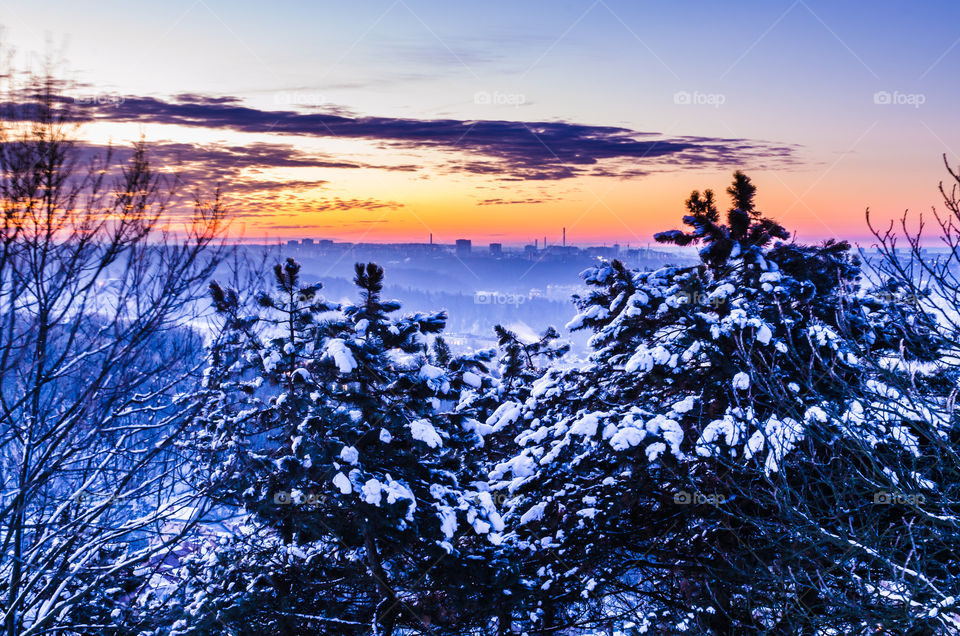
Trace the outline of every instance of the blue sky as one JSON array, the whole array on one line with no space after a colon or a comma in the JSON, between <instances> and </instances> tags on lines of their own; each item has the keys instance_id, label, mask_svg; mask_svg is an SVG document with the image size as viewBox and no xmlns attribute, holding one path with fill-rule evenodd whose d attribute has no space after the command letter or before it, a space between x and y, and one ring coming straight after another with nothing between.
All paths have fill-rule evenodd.
<instances>
[{"instance_id":1,"label":"blue sky","mask_svg":"<svg viewBox=\"0 0 960 636\"><path fill-rule=\"evenodd\" d=\"M64 2L5 2L0 18L7 42L25 59L53 48L61 52L62 68L89 93L167 99L175 95L236 98L243 106L264 111L328 112L348 116L424 120L546 122L622 128L664 139L748 140L750 152L704 163L632 157L633 170L619 165L545 184L539 179L518 180L508 168L501 174L441 168L468 160L455 148L363 138L363 143L317 136L226 130L216 122L186 130L167 120L147 119L134 127L131 115L109 126L107 110L92 134L117 140L141 134L156 140L228 145L284 144L298 151L363 159L363 170L300 166L299 173L276 165L269 179L296 182L282 206L312 201L390 202L390 208L357 207L353 216L385 209L372 238L414 237L434 228L441 236L523 236L558 218L592 240L642 239L679 214L685 193L694 188L723 188L733 168L746 167L760 186L760 204L808 237L862 236L864 207L889 216L908 208L923 210L937 202L935 187L942 174L942 154L960 163L960 131L954 117L960 98L960 2L660 2L592 1L467 3L430 1L300 2L253 3L189 0L163 3L103 2L90 6ZM301 216L304 229L329 234L352 221L350 208L322 206ZM790 159L755 150L761 146L791 147ZM380 172L373 165L421 165L421 170ZM260 173L233 174L229 179L248 180L270 172L264 166ZM303 182L325 183L320 189L303 190ZM514 203L477 205L493 199ZM256 198L237 202L247 209Z\"/></svg>"}]
</instances>

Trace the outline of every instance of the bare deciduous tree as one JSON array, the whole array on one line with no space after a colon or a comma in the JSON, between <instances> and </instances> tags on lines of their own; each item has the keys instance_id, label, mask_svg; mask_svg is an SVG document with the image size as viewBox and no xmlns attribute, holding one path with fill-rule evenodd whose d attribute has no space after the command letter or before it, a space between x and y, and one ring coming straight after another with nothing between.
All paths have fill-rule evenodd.
<instances>
[{"instance_id":1,"label":"bare deciduous tree","mask_svg":"<svg viewBox=\"0 0 960 636\"><path fill-rule=\"evenodd\" d=\"M50 74L19 80L17 73L7 73L0 126L0 518L0 612L6 635L39 634L89 619L82 604L174 543L199 513L193 494L183 487L179 472L189 468L174 446L198 407L193 374L203 361L201 334L188 328L222 251L224 211L218 192L207 201L180 197L178 181L154 171L143 143L136 144L126 160L115 163L112 152L91 153L76 140L77 110L63 94L64 85ZM95 620L84 629L99 633Z\"/></svg>"}]
</instances>

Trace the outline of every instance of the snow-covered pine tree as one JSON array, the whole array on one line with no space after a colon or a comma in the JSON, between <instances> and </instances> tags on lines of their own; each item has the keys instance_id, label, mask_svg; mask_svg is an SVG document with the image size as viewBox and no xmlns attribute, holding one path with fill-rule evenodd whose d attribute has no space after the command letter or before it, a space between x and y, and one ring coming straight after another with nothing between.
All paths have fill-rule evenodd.
<instances>
[{"instance_id":1,"label":"snow-covered pine tree","mask_svg":"<svg viewBox=\"0 0 960 636\"><path fill-rule=\"evenodd\" d=\"M949 413L912 407L908 396L891 394L889 376L907 374L906 367L875 362L892 360L916 364L930 359L938 348L927 319L900 298L873 294L860 286L859 267L845 242L808 246L773 241L789 238L783 227L756 211L750 179L738 172L730 189L734 204L722 224L710 191L690 196L685 224L692 230L664 232L657 240L681 245L700 244L701 265L637 273L614 261L586 272L585 281L594 291L578 301L580 312L568 327L593 329L591 362L580 368L548 371L533 386L518 415L525 424L515 456L496 465L489 475L495 491L511 493L512 510L505 518L513 545L528 554L529 574L523 597L530 629L558 629L565 625L635 623L638 628L722 633L771 631L815 633L827 627L903 626L905 616L915 626L941 630L956 620L946 611L956 587L951 566L938 573L910 570L912 544L893 520L954 519L945 501L934 495L939 470L925 448L948 435ZM892 489L908 498L907 506L883 507L876 499ZM943 532L928 531L923 540L944 540ZM929 506L917 505L922 490Z\"/></svg>"},{"instance_id":2,"label":"snow-covered pine tree","mask_svg":"<svg viewBox=\"0 0 960 636\"><path fill-rule=\"evenodd\" d=\"M552 362L560 359L570 351L570 344L562 339L555 327L548 327L539 338L531 342L525 342L515 332L497 324L494 329L498 339L498 348L500 352L498 368L503 388L508 394L515 389L527 388L533 380L537 379L542 368L548 366Z\"/></svg>"},{"instance_id":3,"label":"snow-covered pine tree","mask_svg":"<svg viewBox=\"0 0 960 636\"><path fill-rule=\"evenodd\" d=\"M549 326L537 339L527 342L516 333L500 325L496 325L494 331L498 338L498 358L497 371L499 382L494 397L500 401L486 407L491 412L487 420L479 429L484 437L487 448L485 459L499 461L504 458L504 454L513 452L512 440L522 429L522 425L518 420L522 404L528 399L533 385L552 364L561 360L570 351L570 344L561 338L555 327Z\"/></svg>"},{"instance_id":4,"label":"snow-covered pine tree","mask_svg":"<svg viewBox=\"0 0 960 636\"><path fill-rule=\"evenodd\" d=\"M468 452L479 443L476 412L469 395L492 385L487 370L491 352L455 358L442 341L430 347L430 338L444 329L444 312L398 316L399 303L382 299L384 272L377 264L357 265L355 281L361 295L358 304L335 307L318 298L319 285L301 285L299 264L291 260L275 268L276 292L262 295L254 315L248 316L233 293L214 286L214 301L226 320L227 346L216 350L208 381L222 392L210 407L209 430L203 444L220 500L241 504L254 517L236 544L204 554L218 577L188 610L197 626L215 616L236 625L259 624L263 630L294 629L299 633L362 632L372 629L389 634L400 625L457 624L460 608L479 602L471 590L462 589L474 576L465 547L497 540L503 526L490 494L476 490L477 459ZM237 593L245 599L242 613L225 611L238 605Z\"/></svg>"}]
</instances>

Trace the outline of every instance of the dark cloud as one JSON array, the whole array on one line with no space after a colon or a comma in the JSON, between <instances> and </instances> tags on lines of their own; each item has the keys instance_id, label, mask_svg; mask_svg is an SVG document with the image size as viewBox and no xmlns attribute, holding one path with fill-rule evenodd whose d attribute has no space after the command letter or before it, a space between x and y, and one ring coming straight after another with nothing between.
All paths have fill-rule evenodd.
<instances>
[{"instance_id":1,"label":"dark cloud","mask_svg":"<svg viewBox=\"0 0 960 636\"><path fill-rule=\"evenodd\" d=\"M313 190L327 185L328 181L324 180L252 180L236 180L229 185L233 191L244 190L255 192L262 192L282 190L291 190L300 191Z\"/></svg>"},{"instance_id":2,"label":"dark cloud","mask_svg":"<svg viewBox=\"0 0 960 636\"><path fill-rule=\"evenodd\" d=\"M220 168L229 166L238 169L264 169L298 167L313 168L368 169L402 171L416 171L417 165L380 165L346 160L328 155L319 154L301 150L290 144L275 144L259 142L242 146L218 144L194 144L159 142L150 144L151 152L168 162L201 162Z\"/></svg>"},{"instance_id":3,"label":"dark cloud","mask_svg":"<svg viewBox=\"0 0 960 636\"><path fill-rule=\"evenodd\" d=\"M371 141L386 147L405 149L436 149L469 155L472 159L447 163L446 170L526 180L561 180L586 174L631 176L645 172L637 163L647 166L695 167L708 164L729 165L781 164L793 162L794 146L742 139L679 136L670 137L611 126L596 126L564 122L531 122L496 120L421 119L347 116L336 112L307 112L262 110L245 106L236 98L185 94L166 100L150 97L131 97L82 103L79 108L86 118L230 130L248 133L324 137ZM298 162L297 157L287 159L270 153L275 144L255 144L255 151L270 154L272 162ZM361 167L353 162L325 158L315 165L331 167ZM245 154L235 149L242 161Z\"/></svg>"},{"instance_id":4,"label":"dark cloud","mask_svg":"<svg viewBox=\"0 0 960 636\"><path fill-rule=\"evenodd\" d=\"M530 198L509 200L499 198L490 198L478 201L478 206L497 205L533 204L543 203L549 199Z\"/></svg>"},{"instance_id":5,"label":"dark cloud","mask_svg":"<svg viewBox=\"0 0 960 636\"><path fill-rule=\"evenodd\" d=\"M157 141L148 144L148 156L154 168L169 174L176 174L186 185L208 188L218 184L231 201L242 206L291 205L306 211L399 209L403 205L393 201L317 197L314 192L327 186L329 181L321 179L279 179L270 171L277 168L329 168L401 171L415 171L419 167L411 165L381 165L339 160L329 156L303 151L289 144L254 143L246 146L215 144L192 144ZM96 156L104 156L108 151L107 146L87 144L79 147L83 158L88 160ZM115 169L131 156L130 147L109 149L113 156ZM300 196L309 192L311 196L307 200Z\"/></svg>"},{"instance_id":6,"label":"dark cloud","mask_svg":"<svg viewBox=\"0 0 960 636\"><path fill-rule=\"evenodd\" d=\"M342 199L338 197L333 198L310 201L310 207L312 211L347 210L373 210L396 209L403 207L403 204L391 201L383 201L368 199Z\"/></svg>"},{"instance_id":7,"label":"dark cloud","mask_svg":"<svg viewBox=\"0 0 960 636\"><path fill-rule=\"evenodd\" d=\"M387 223L386 219L379 219L375 220L364 220L334 224L311 224L307 225L299 224L295 225L270 223L259 224L257 227L261 229L276 230L297 230L312 229L317 230L334 229L341 230L355 228L362 228L374 224Z\"/></svg>"}]
</instances>

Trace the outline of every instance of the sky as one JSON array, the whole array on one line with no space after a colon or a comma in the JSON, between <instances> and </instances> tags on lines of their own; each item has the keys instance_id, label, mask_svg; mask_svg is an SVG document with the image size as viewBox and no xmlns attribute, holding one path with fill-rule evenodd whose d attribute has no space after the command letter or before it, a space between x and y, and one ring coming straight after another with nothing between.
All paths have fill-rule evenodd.
<instances>
[{"instance_id":1,"label":"sky","mask_svg":"<svg viewBox=\"0 0 960 636\"><path fill-rule=\"evenodd\" d=\"M53 51L57 72L76 83L72 94L88 121L82 131L87 144L121 146L142 137L150 143L155 162L207 188L222 184L233 212L232 233L247 240L311 237L361 242L473 239L474 243L524 244L543 237L556 244L565 226L569 244L648 244L654 232L678 227L689 191L711 188L722 195L734 170L743 168L758 186L757 205L805 242L840 236L869 244L865 210L878 223L939 205L938 183L947 176L942 159L960 165L960 127L955 116L960 99L960 2L757 0L731 3L627 0L488 1L480 3L422 0L271 2L204 0L61 2L45 0L0 0L0 45L15 52L18 67L38 67Z\"/></svg>"}]
</instances>

